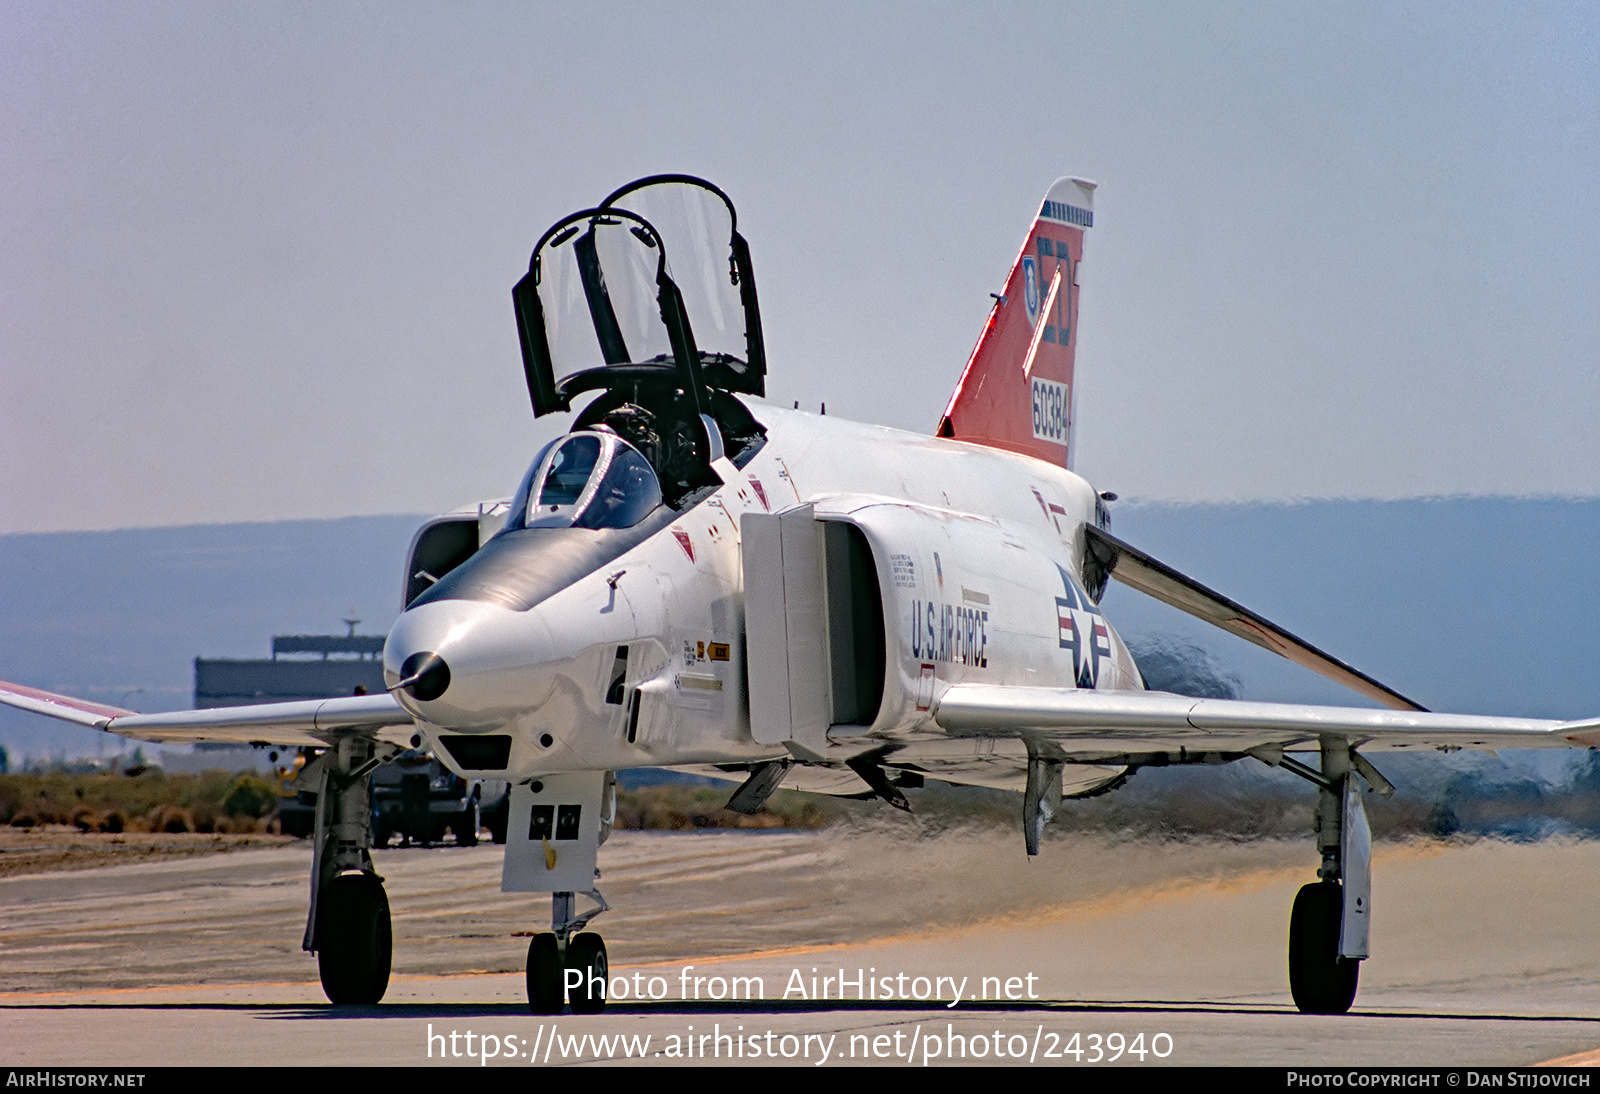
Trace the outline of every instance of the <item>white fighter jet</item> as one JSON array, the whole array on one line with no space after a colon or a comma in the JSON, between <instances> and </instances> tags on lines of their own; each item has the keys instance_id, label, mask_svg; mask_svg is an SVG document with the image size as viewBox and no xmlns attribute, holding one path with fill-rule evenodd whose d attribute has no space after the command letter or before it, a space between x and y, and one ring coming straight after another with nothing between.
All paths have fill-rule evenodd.
<instances>
[{"instance_id":1,"label":"white fighter jet","mask_svg":"<svg viewBox=\"0 0 1600 1094\"><path fill-rule=\"evenodd\" d=\"M612 828L617 770L664 766L739 781L729 807L754 812L779 786L907 804L902 790L932 780L1018 791L1025 851L1037 854L1042 827L1063 799L1113 789L1138 767L1256 761L1288 769L1315 787L1318 875L1294 899L1289 932L1289 986L1300 1010L1336 1014L1351 1007L1370 924L1370 839L1362 791L1394 791L1369 758L1382 750L1568 748L1600 744L1600 724L1434 714L1109 533L1106 496L1072 471L1079 275L1095 184L1069 177L1052 184L932 437L780 409L763 401L766 361L751 257L726 194L697 177L655 176L631 184L546 230L512 293L534 415L576 412L569 431L538 453L513 497L467 507L429 522L416 534L405 569L405 604L384 648L385 695L144 715L15 685L0 685L0 702L154 742L229 741L304 747L314 757L298 778L318 801L306 948L317 953L322 984L333 1003L374 1003L385 993L392 954L388 900L373 863L368 774L397 749L427 747L462 777L511 783L503 888L552 894L552 931L534 936L526 960L530 1004L537 1013L600 1011L608 978L605 944L585 926L607 906L595 887L598 850ZM1138 666L1098 606L1108 580L1118 580L1352 688L1385 710L1196 698L1146 691Z\"/></svg>"}]
</instances>

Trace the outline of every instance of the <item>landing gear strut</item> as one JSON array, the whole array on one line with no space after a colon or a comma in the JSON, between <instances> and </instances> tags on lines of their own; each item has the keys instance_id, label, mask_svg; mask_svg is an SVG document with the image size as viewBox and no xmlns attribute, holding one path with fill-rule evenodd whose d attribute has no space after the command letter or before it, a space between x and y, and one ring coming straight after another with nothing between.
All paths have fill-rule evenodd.
<instances>
[{"instance_id":1,"label":"landing gear strut","mask_svg":"<svg viewBox=\"0 0 1600 1094\"><path fill-rule=\"evenodd\" d=\"M1345 1014L1351 1007L1357 990L1361 960L1367 958L1370 917L1370 832L1359 787L1362 777L1382 795L1393 794L1394 787L1343 740L1323 738L1320 771L1282 754L1281 750L1261 750L1254 754L1268 764L1282 767L1316 784L1319 790L1315 829L1320 858L1319 881L1301 887L1295 899L1290 918L1288 965L1291 994L1299 1012L1314 1014Z\"/></svg>"},{"instance_id":2,"label":"landing gear strut","mask_svg":"<svg viewBox=\"0 0 1600 1094\"><path fill-rule=\"evenodd\" d=\"M606 949L599 935L582 932L592 919L609 908L596 888L598 849L613 828L616 809L615 779L612 772L579 772L537 777L511 786L506 816L507 849L502 878L502 891L550 893L552 931L536 934L529 945L526 970L529 1005L534 1014L559 1014L569 1002L574 1014L598 1014L604 1009L609 970ZM576 910L576 898L582 895L594 905L581 913Z\"/></svg>"},{"instance_id":3,"label":"landing gear strut","mask_svg":"<svg viewBox=\"0 0 1600 1094\"><path fill-rule=\"evenodd\" d=\"M581 931L593 918L609 908L596 889L583 894L596 902L596 907L580 915L574 915L575 894L567 892L552 893L552 931L534 935L528 950L526 979L530 1009L533 1013L544 1015L559 1014L569 1000L573 1014L599 1014L604 1008L609 972L606 948L600 934Z\"/></svg>"},{"instance_id":4,"label":"landing gear strut","mask_svg":"<svg viewBox=\"0 0 1600 1094\"><path fill-rule=\"evenodd\" d=\"M317 798L310 908L303 948L317 953L320 978L327 998L334 1004L375 1004L384 996L391 970L392 937L389 907L382 879L376 872L370 855L373 833L368 775L382 759L381 747L367 738L343 737L302 772L300 781L317 786Z\"/></svg>"}]
</instances>

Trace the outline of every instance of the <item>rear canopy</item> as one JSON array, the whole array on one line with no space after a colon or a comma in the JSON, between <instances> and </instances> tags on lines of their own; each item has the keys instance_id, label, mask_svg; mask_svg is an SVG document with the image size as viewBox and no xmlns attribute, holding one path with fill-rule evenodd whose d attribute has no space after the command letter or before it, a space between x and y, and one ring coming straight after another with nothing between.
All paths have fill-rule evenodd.
<instances>
[{"instance_id":1,"label":"rear canopy","mask_svg":"<svg viewBox=\"0 0 1600 1094\"><path fill-rule=\"evenodd\" d=\"M755 284L747 244L737 231L733 204L719 188L693 176L667 175L644 178L621 188L596 207L568 215L544 233L531 256L528 274L512 289L527 380L535 416L570 409L572 397L584 391L609 389L623 382L668 380L691 396L701 413L707 412L710 389L764 395L765 362Z\"/></svg>"}]
</instances>

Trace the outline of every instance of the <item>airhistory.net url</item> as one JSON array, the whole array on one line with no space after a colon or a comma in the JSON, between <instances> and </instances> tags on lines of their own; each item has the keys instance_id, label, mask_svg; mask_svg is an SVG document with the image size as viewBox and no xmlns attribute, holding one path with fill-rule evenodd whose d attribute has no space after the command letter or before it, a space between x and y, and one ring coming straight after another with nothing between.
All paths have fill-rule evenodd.
<instances>
[{"instance_id":1,"label":"airhistory.net url","mask_svg":"<svg viewBox=\"0 0 1600 1094\"><path fill-rule=\"evenodd\" d=\"M843 1039L838 1033L780 1033L773 1030L747 1031L742 1024L730 1030L715 1022L708 1031L688 1025L682 1034L626 1034L562 1033L560 1022L536 1026L531 1038L518 1034L492 1034L473 1031L435 1032L431 1022L427 1028L427 1058L473 1060L486 1067L489 1062L542 1064L601 1059L661 1059L665 1061L752 1060L808 1062L816 1066L842 1061L895 1060L926 1066L943 1062L972 1060L1088 1064L1169 1059L1176 1046L1168 1033L1059 1034L1039 1025L1028 1033L962 1033L947 1022L945 1031L927 1030L923 1023L874 1034L854 1033Z\"/></svg>"}]
</instances>

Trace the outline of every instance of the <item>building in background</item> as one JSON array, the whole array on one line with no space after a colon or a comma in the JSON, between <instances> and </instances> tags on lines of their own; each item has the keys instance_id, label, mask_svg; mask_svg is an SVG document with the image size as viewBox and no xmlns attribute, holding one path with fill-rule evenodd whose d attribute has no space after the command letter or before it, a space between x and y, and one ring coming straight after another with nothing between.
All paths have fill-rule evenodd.
<instances>
[{"instance_id":1,"label":"building in background","mask_svg":"<svg viewBox=\"0 0 1600 1094\"><path fill-rule=\"evenodd\" d=\"M385 690L381 659L385 637L356 634L357 619L346 618L347 635L274 635L271 659L195 658L194 705L196 709L379 693ZM449 833L457 845L470 846L477 842L481 807L498 843L504 839L505 783L488 786L467 782L442 767L429 753L407 752L378 767L372 777L377 846L385 846L393 835L408 843L437 844ZM272 764L283 758L279 820L285 834L308 836L315 822L315 796L292 782L298 764L290 761L291 750L274 750L269 754ZM199 744L182 764L197 769L259 766L260 750L245 746Z\"/></svg>"},{"instance_id":2,"label":"building in background","mask_svg":"<svg viewBox=\"0 0 1600 1094\"><path fill-rule=\"evenodd\" d=\"M271 659L230 659L195 657L194 708L201 709L270 702L282 702L380 692L384 690L381 656L385 639L381 636L359 635L354 631L359 620L346 619L347 635L290 635L273 637Z\"/></svg>"},{"instance_id":3,"label":"building in background","mask_svg":"<svg viewBox=\"0 0 1600 1094\"><path fill-rule=\"evenodd\" d=\"M200 709L272 702L286 702L384 691L381 658L385 637L356 634L357 619L346 618L347 635L284 635L272 637L272 657L265 659L194 658L193 706ZM163 750L160 763L168 771L272 769L275 763L262 750L240 745L201 743L188 750Z\"/></svg>"}]
</instances>

